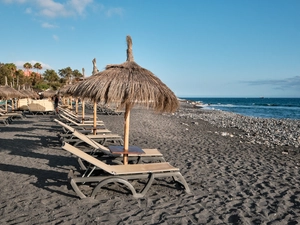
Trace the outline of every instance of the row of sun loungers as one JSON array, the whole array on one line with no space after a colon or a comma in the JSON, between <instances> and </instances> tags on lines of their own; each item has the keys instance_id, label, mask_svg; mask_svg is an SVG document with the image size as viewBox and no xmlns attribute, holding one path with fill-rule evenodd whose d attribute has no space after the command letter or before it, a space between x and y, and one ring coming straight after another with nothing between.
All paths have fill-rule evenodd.
<instances>
[{"instance_id":1,"label":"row of sun loungers","mask_svg":"<svg viewBox=\"0 0 300 225\"><path fill-rule=\"evenodd\" d=\"M6 126L7 126L11 123L16 119L25 119L26 117L23 113L13 112L8 112L1 110L0 111L0 122L1 122Z\"/></svg>"},{"instance_id":2,"label":"row of sun loungers","mask_svg":"<svg viewBox=\"0 0 300 225\"><path fill-rule=\"evenodd\" d=\"M113 106L104 105L99 103L98 105L97 103L97 111L102 114L107 115L121 115L125 113L125 110L124 109L120 109L116 106L112 105ZM94 105L88 102L87 101L86 106L87 108L92 109L93 109Z\"/></svg>"},{"instance_id":3,"label":"row of sun loungers","mask_svg":"<svg viewBox=\"0 0 300 225\"><path fill-rule=\"evenodd\" d=\"M99 104L97 110L103 113L103 114L110 115L120 115L124 114L125 110L121 110L116 107L114 107L114 108L102 105L99 106Z\"/></svg>"},{"instance_id":4,"label":"row of sun loungers","mask_svg":"<svg viewBox=\"0 0 300 225\"><path fill-rule=\"evenodd\" d=\"M176 168L166 162L161 152L156 149L142 149L144 154L128 154L128 165L123 165L123 154L115 154L110 151L109 145L123 145L123 140L120 136L109 131L93 135L89 133L83 132L82 127L79 123L69 120L65 113L60 113L61 118L53 120L62 127L62 131L59 136L63 149L71 153L78 158L79 169L76 171L70 171L69 176L71 186L77 195L81 198L89 197L94 198L101 192L101 188L110 186L112 183L125 185L128 191L130 191L135 198L140 198L144 196L150 188L153 182L157 178L172 178L173 181L180 183L182 188L188 193L191 193L187 183L181 174L179 168ZM91 191L87 192L81 185L86 185L90 183ZM134 185L138 183L138 184L144 186L139 188Z\"/></svg>"}]
</instances>

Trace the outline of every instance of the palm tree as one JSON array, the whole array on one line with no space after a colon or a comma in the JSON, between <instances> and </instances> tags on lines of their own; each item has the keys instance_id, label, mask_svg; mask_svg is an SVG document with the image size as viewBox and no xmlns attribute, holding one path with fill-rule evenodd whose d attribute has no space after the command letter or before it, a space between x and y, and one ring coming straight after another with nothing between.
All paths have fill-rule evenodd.
<instances>
[{"instance_id":1,"label":"palm tree","mask_svg":"<svg viewBox=\"0 0 300 225\"><path fill-rule=\"evenodd\" d=\"M58 73L60 77L62 77L64 81L64 83L68 83L67 84L71 83L73 72L73 70L69 67L65 67L67 68L60 69Z\"/></svg>"},{"instance_id":2,"label":"palm tree","mask_svg":"<svg viewBox=\"0 0 300 225\"><path fill-rule=\"evenodd\" d=\"M20 84L21 85L25 83L25 80L24 71L20 69L16 71L17 83L17 88Z\"/></svg>"},{"instance_id":3,"label":"palm tree","mask_svg":"<svg viewBox=\"0 0 300 225\"><path fill-rule=\"evenodd\" d=\"M37 62L38 63L35 63L33 67L37 70L37 75L38 73L39 75L38 71L42 69L43 68L41 64Z\"/></svg>"},{"instance_id":4,"label":"palm tree","mask_svg":"<svg viewBox=\"0 0 300 225\"><path fill-rule=\"evenodd\" d=\"M14 81L15 75L17 68L15 64L13 63L8 63L7 62L6 67L9 69L11 78L12 78L13 84L14 86Z\"/></svg>"},{"instance_id":5,"label":"palm tree","mask_svg":"<svg viewBox=\"0 0 300 225\"><path fill-rule=\"evenodd\" d=\"M11 71L11 76L14 76L15 71L16 73L17 68L15 64L13 63L8 63L6 64L7 68Z\"/></svg>"},{"instance_id":6,"label":"palm tree","mask_svg":"<svg viewBox=\"0 0 300 225\"><path fill-rule=\"evenodd\" d=\"M32 70L32 64L28 62L26 62L23 66L23 68L27 70L28 72L31 68Z\"/></svg>"}]
</instances>

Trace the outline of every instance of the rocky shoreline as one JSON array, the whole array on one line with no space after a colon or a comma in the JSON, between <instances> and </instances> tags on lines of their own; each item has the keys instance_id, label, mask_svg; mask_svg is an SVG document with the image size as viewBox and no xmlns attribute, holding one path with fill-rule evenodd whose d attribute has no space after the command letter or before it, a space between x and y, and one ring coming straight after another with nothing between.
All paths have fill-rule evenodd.
<instances>
[{"instance_id":1,"label":"rocky shoreline","mask_svg":"<svg viewBox=\"0 0 300 225\"><path fill-rule=\"evenodd\" d=\"M294 148L294 151L298 151L300 154L299 146L300 148L300 120L282 119L270 119L250 117L228 112L217 110L210 110L198 108L195 108L193 102L181 102L181 107L174 115L178 117L184 118L199 119L206 121L215 126L221 128L235 128L241 131L237 134L240 138L252 143L261 144L267 145L268 147L273 148L277 146L288 146Z\"/></svg>"}]
</instances>

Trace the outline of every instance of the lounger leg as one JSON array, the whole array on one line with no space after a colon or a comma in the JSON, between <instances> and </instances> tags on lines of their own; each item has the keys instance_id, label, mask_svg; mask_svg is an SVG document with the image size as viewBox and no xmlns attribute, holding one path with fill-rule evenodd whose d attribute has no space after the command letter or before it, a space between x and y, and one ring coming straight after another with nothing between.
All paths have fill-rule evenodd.
<instances>
[{"instance_id":1,"label":"lounger leg","mask_svg":"<svg viewBox=\"0 0 300 225\"><path fill-rule=\"evenodd\" d=\"M173 180L179 183L184 186L185 190L185 192L189 194L190 193L191 193L190 189L186 181L180 172L178 172L174 175L176 176L173 176Z\"/></svg>"},{"instance_id":2,"label":"lounger leg","mask_svg":"<svg viewBox=\"0 0 300 225\"><path fill-rule=\"evenodd\" d=\"M92 198L95 198L96 194L98 193L102 186L103 186L110 183L115 183L115 182L124 184L125 185L129 188L135 198L139 198L143 197L145 193L146 193L150 186L151 186L152 182L151 183L147 189L142 193L137 193L134 187L126 180L121 178L115 177L111 178L108 178L102 181L96 186L91 195ZM146 186L148 185L150 181L149 180Z\"/></svg>"},{"instance_id":3,"label":"lounger leg","mask_svg":"<svg viewBox=\"0 0 300 225\"><path fill-rule=\"evenodd\" d=\"M76 180L72 177L74 177L74 175L73 171L70 171L68 176L70 180L70 183L73 189L78 196L82 199L88 197L82 193L79 188L77 184L76 185Z\"/></svg>"},{"instance_id":4,"label":"lounger leg","mask_svg":"<svg viewBox=\"0 0 300 225\"><path fill-rule=\"evenodd\" d=\"M131 191L134 198L140 198L144 197L147 192L150 188L154 180L154 176L155 177L153 174L149 174L148 180L146 184L142 190L138 193L137 192L135 188L133 186L128 180L118 177L109 178L105 179L98 184L93 191L91 195L92 198L95 198L96 195L104 185L117 182L117 183L121 183L127 186L130 190Z\"/></svg>"}]
</instances>

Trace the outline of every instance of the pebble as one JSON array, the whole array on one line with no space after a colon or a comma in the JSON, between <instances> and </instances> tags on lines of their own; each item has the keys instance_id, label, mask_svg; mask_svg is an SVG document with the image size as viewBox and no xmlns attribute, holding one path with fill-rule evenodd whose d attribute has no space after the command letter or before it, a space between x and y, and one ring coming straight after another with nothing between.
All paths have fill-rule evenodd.
<instances>
[{"instance_id":1,"label":"pebble","mask_svg":"<svg viewBox=\"0 0 300 225\"><path fill-rule=\"evenodd\" d=\"M271 147L280 146L289 146L293 147L298 148L300 147L300 120L284 119L273 119L261 118L245 116L238 114L217 110L198 109L187 107L181 107L173 114L178 117L192 118L193 120L200 119L208 122L211 124L220 128L236 128L242 131L242 134L238 134L241 138L248 139L248 141L252 143L263 144L267 145ZM196 124L195 122L192 123Z\"/></svg>"}]
</instances>

